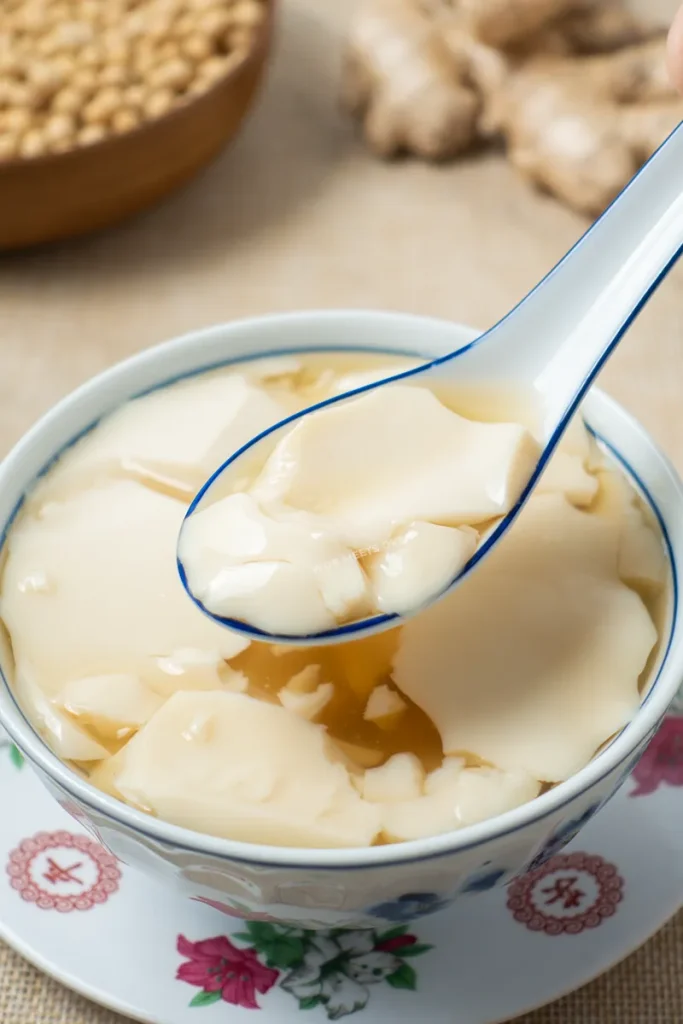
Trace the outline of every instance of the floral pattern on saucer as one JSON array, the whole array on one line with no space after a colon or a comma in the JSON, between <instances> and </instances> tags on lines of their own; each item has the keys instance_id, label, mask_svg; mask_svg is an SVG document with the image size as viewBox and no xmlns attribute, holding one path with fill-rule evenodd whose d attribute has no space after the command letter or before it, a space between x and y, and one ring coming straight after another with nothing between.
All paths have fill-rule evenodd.
<instances>
[{"instance_id":1,"label":"floral pattern on saucer","mask_svg":"<svg viewBox=\"0 0 683 1024\"><path fill-rule=\"evenodd\" d=\"M9 744L9 755L12 763L18 770L24 766L24 756L15 744Z\"/></svg>"},{"instance_id":2,"label":"floral pattern on saucer","mask_svg":"<svg viewBox=\"0 0 683 1024\"><path fill-rule=\"evenodd\" d=\"M396 989L414 991L417 987L417 972L408 960L428 952L433 946L421 943L403 925L381 933L374 930L335 930L315 932L263 922L249 921L245 932L193 942L179 934L176 949L185 960L177 969L176 979L201 988L189 1004L196 1007L210 1005L221 1000L250 1009L260 1009L257 995L265 995L276 985L296 999L301 1011L321 1007L330 1020L337 1020L364 1009L370 999L372 986L385 983ZM246 947L235 945L233 940L248 943Z\"/></svg>"},{"instance_id":3,"label":"floral pattern on saucer","mask_svg":"<svg viewBox=\"0 0 683 1024\"><path fill-rule=\"evenodd\" d=\"M9 738L3 731L0 731L0 750L7 750L8 752L10 761L15 768L19 769L23 767L25 762L25 758L19 749Z\"/></svg>"},{"instance_id":4,"label":"floral pattern on saucer","mask_svg":"<svg viewBox=\"0 0 683 1024\"><path fill-rule=\"evenodd\" d=\"M222 1000L231 1004L251 1009L260 1008L255 995L267 993L277 981L280 972L261 964L254 948L239 949L224 935L196 942L192 942L180 934L177 941L177 951L187 959L178 968L176 978L202 989L190 1002L190 1006L206 1006Z\"/></svg>"},{"instance_id":5,"label":"floral pattern on saucer","mask_svg":"<svg viewBox=\"0 0 683 1024\"><path fill-rule=\"evenodd\" d=\"M637 786L628 793L632 797L645 796L654 792L662 785L667 785L679 787L683 786L683 689L672 706L673 713L667 717L632 770L632 777Z\"/></svg>"}]
</instances>

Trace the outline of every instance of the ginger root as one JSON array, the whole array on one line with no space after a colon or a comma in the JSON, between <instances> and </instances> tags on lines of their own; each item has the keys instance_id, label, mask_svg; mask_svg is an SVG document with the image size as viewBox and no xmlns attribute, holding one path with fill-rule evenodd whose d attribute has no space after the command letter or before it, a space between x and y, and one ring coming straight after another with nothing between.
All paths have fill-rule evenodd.
<instances>
[{"instance_id":1,"label":"ginger root","mask_svg":"<svg viewBox=\"0 0 683 1024\"><path fill-rule=\"evenodd\" d=\"M513 165L539 186L581 212L594 216L602 211L681 119L683 103L671 100L662 78L663 50L659 43L625 49L609 56L592 56L573 60L538 62L518 71L500 96L494 117L507 143L507 155Z\"/></svg>"},{"instance_id":2,"label":"ginger root","mask_svg":"<svg viewBox=\"0 0 683 1024\"><path fill-rule=\"evenodd\" d=\"M371 148L381 157L391 157L405 150L428 159L446 159L470 148L476 137L480 103L475 91L465 84L457 56L449 51L436 23L411 0L374 0L362 12L353 29L343 74L342 100L352 114L363 120L365 137Z\"/></svg>"},{"instance_id":3,"label":"ginger root","mask_svg":"<svg viewBox=\"0 0 683 1024\"><path fill-rule=\"evenodd\" d=\"M344 66L342 95L345 105L361 123L368 147L384 158L407 152L432 161L455 157L494 137L503 138L510 162L532 182L579 211L593 216L603 210L683 116L683 103L667 77L665 33L637 19L620 0L364 0L352 29Z\"/></svg>"}]
</instances>

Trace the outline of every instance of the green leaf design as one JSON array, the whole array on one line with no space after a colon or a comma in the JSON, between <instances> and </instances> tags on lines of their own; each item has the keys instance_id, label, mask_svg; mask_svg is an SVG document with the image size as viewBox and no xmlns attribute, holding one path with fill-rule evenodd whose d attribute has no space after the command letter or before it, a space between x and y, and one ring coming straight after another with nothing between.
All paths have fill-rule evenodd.
<instances>
[{"instance_id":1,"label":"green leaf design","mask_svg":"<svg viewBox=\"0 0 683 1024\"><path fill-rule=\"evenodd\" d=\"M293 929L279 929L276 925L266 922L251 921L245 922L248 932L233 933L232 938L248 943L256 948L258 952L264 956L268 967L283 969L290 969L298 965L303 961L307 939L296 935L286 934Z\"/></svg>"},{"instance_id":2,"label":"green leaf design","mask_svg":"<svg viewBox=\"0 0 683 1024\"><path fill-rule=\"evenodd\" d=\"M308 1010L316 1008L322 1001L320 996L312 996L299 1000L299 1010Z\"/></svg>"},{"instance_id":3,"label":"green leaf design","mask_svg":"<svg viewBox=\"0 0 683 1024\"><path fill-rule=\"evenodd\" d=\"M19 769L23 767L24 763L24 758L21 752L15 744L11 744L9 750L10 758L14 766Z\"/></svg>"},{"instance_id":4,"label":"green leaf design","mask_svg":"<svg viewBox=\"0 0 683 1024\"><path fill-rule=\"evenodd\" d=\"M288 938L283 936L276 939L272 942L264 944L263 948L267 961L267 966L276 968L289 969L301 963L304 956L304 944L299 938Z\"/></svg>"},{"instance_id":5,"label":"green leaf design","mask_svg":"<svg viewBox=\"0 0 683 1024\"><path fill-rule=\"evenodd\" d=\"M381 943L397 937L400 937L406 934L408 930L407 926L404 925L393 928L385 932L376 935L375 942L375 946Z\"/></svg>"},{"instance_id":6,"label":"green leaf design","mask_svg":"<svg viewBox=\"0 0 683 1024\"><path fill-rule=\"evenodd\" d=\"M260 949L278 939L279 934L276 928L273 924L267 922L253 921L247 921L246 925L250 935L250 939L256 947Z\"/></svg>"},{"instance_id":7,"label":"green leaf design","mask_svg":"<svg viewBox=\"0 0 683 1024\"><path fill-rule=\"evenodd\" d=\"M221 991L209 992L203 990L196 994L189 1004L190 1007L202 1007L210 1005L217 1002L221 999Z\"/></svg>"},{"instance_id":8,"label":"green leaf design","mask_svg":"<svg viewBox=\"0 0 683 1024\"><path fill-rule=\"evenodd\" d=\"M403 959L403 958L421 955L433 949L435 946L428 944L415 944L411 946L402 947L395 951L396 955Z\"/></svg>"},{"instance_id":9,"label":"green leaf design","mask_svg":"<svg viewBox=\"0 0 683 1024\"><path fill-rule=\"evenodd\" d=\"M391 975L387 976L386 980L393 988L415 991L417 987L417 976L415 971L409 964L405 963Z\"/></svg>"}]
</instances>

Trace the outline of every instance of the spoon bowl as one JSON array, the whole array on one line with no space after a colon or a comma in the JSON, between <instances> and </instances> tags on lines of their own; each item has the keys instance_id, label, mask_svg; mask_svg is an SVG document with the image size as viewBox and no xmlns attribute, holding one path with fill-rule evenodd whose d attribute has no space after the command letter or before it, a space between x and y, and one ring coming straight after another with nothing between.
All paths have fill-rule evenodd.
<instances>
[{"instance_id":1,"label":"spoon bowl","mask_svg":"<svg viewBox=\"0 0 683 1024\"><path fill-rule=\"evenodd\" d=\"M202 487L187 511L181 534L190 518L213 502L220 491L224 495L228 481L250 475L245 467L263 465L276 444L302 419L331 406L355 400L364 393L406 382L437 389L446 385L479 389L502 388L526 392L540 412L540 454L515 504L482 536L474 553L445 588L433 594L428 604L442 597L465 579L506 533L529 498L585 394L630 325L683 251L683 185L679 174L683 163L683 125L679 125L619 196L547 276L502 320L468 345L424 365L321 402L291 416L255 437L230 457ZM246 622L212 613L193 592L180 550L177 563L182 583L196 604L215 621L253 638L280 644L318 644L351 640L397 626L405 618L424 609L424 602L407 613L376 614L321 631L298 635L269 633Z\"/></svg>"}]
</instances>

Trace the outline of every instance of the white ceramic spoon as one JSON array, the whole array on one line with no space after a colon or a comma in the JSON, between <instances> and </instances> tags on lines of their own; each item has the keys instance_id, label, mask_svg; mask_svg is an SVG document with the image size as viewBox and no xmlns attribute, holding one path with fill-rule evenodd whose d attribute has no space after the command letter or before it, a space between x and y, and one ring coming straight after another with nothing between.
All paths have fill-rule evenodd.
<instances>
[{"instance_id":1,"label":"white ceramic spoon","mask_svg":"<svg viewBox=\"0 0 683 1024\"><path fill-rule=\"evenodd\" d=\"M240 476L239 460L246 455L253 460L256 445L267 444L269 452L281 433L315 410L400 380L419 378L421 384L483 385L528 393L541 411L541 455L519 501L482 540L474 555L444 592L433 595L436 601L471 572L502 538L528 498L585 393L635 317L681 254L683 247L683 124L680 125L611 205L558 264L505 318L469 345L421 367L337 397L300 412L259 435L228 459L201 489L188 510L188 517L211 501L212 490L226 472ZM400 624L401 615L380 614L305 637L271 635L242 622L213 615L192 593L180 558L177 565L184 585L197 605L217 622L255 638L278 643L320 643L350 640Z\"/></svg>"}]
</instances>

